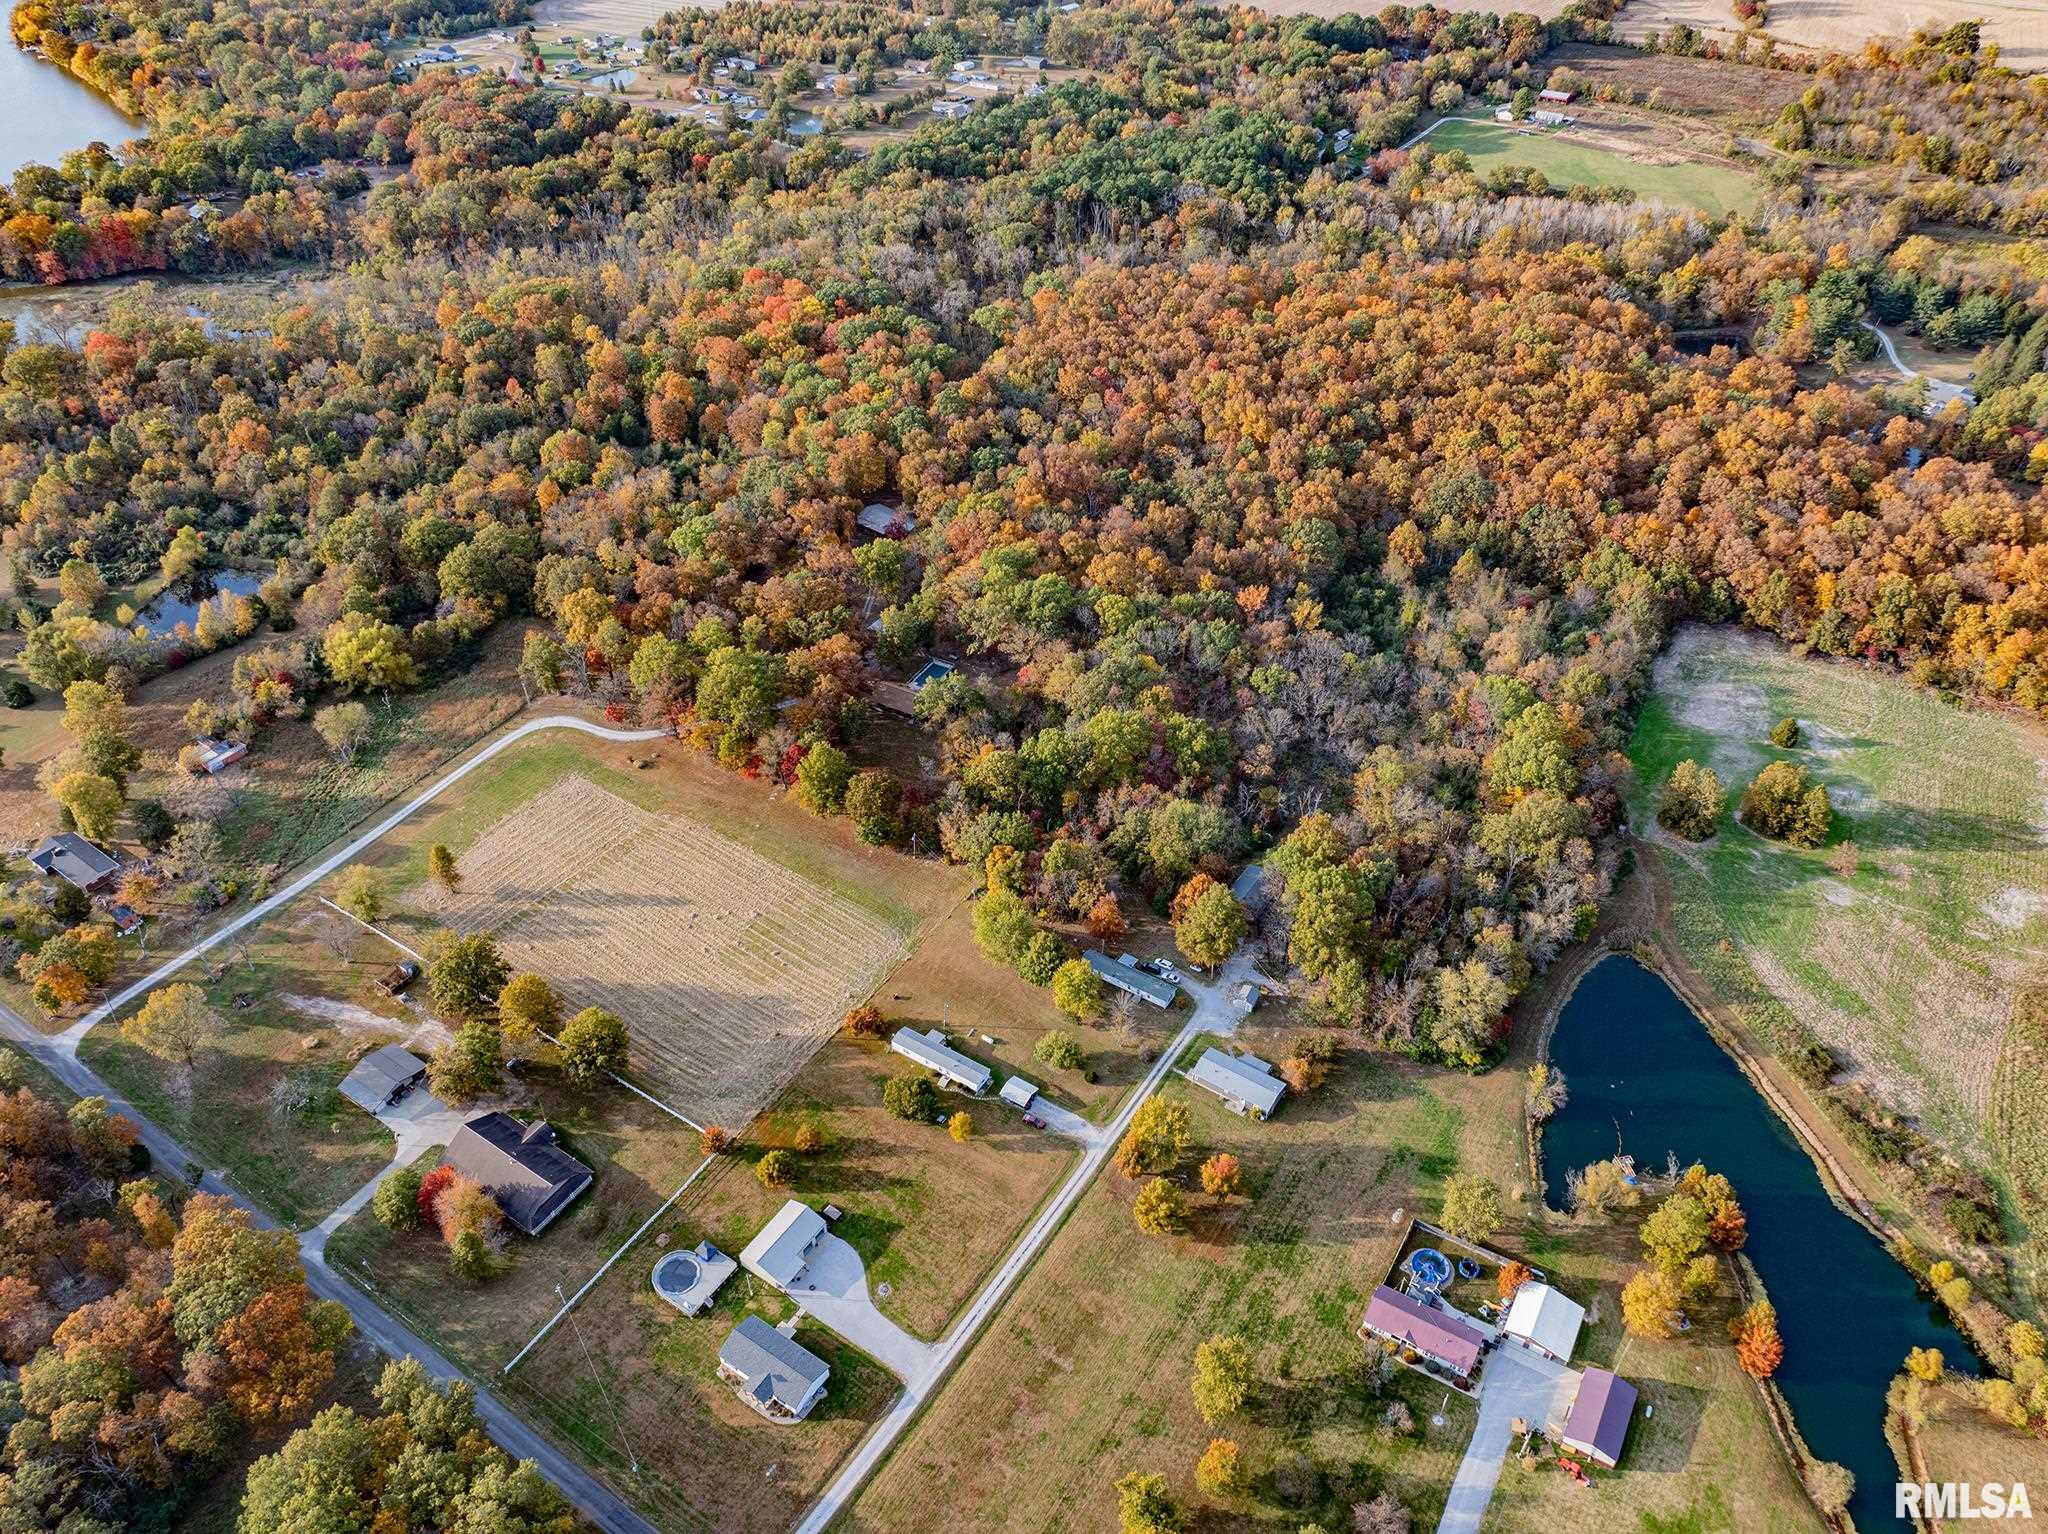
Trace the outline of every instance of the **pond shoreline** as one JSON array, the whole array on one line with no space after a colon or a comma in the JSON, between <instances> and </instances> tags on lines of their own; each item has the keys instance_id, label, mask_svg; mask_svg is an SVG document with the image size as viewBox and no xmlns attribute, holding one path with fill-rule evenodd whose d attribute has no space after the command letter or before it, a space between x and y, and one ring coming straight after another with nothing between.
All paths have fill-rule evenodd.
<instances>
[{"instance_id":1,"label":"pond shoreline","mask_svg":"<svg viewBox=\"0 0 2048 1534\"><path fill-rule=\"evenodd\" d=\"M1544 977L1532 1011L1525 1014L1521 1025L1531 1029L1530 1047L1536 1062L1549 1064L1553 1037L1565 1010L1594 969L1611 956L1632 959L1662 982L1728 1059L1809 1160L1829 1203L1881 1243L1887 1256L1919 1284L1921 1278L1898 1256L1897 1243L1910 1237L1889 1222L1850 1168L1843 1165L1790 1095L1772 1079L1753 1040L1674 945L1663 919L1669 899L1656 848L1636 838L1628 844L1634 865L1595 931ZM1806 1468L1818 1460L1800 1429L1790 1401L1775 1380L1751 1380L1780 1449L1803 1488ZM1525 1099L1523 1110L1523 1148L1541 1220L1563 1226L1570 1218L1551 1206L1543 1166L1544 1123L1529 1112ZM1745 1254L1737 1258L1737 1281L1745 1295L1764 1292L1761 1276ZM1831 1516L1814 1504L1815 1516L1837 1534L1848 1534L1856 1528L1847 1513ZM1878 1402L1888 1444L1897 1456L1900 1446L1888 1402ZM1961 1316L1950 1317L1958 1333L1972 1346L1976 1342Z\"/></svg>"},{"instance_id":2,"label":"pond shoreline","mask_svg":"<svg viewBox=\"0 0 2048 1534\"><path fill-rule=\"evenodd\" d=\"M1633 957L1665 982L1729 1057L1810 1158L1832 1203L1883 1243L1896 1262L1895 1244L1910 1237L1889 1223L1851 1170L1842 1165L1810 1122L1768 1074L1753 1040L1669 939L1661 919L1668 890L1650 860L1660 855L1655 847L1634 838L1630 848L1636 861L1630 879L1644 881L1641 889L1621 898L1626 919L1580 943L1546 979L1560 977L1541 1000L1534 1020L1533 1054L1539 1063L1548 1063L1551 1038L1563 1011L1592 967L1615 953ZM1541 1165L1542 1124L1528 1113L1525 1103L1523 1137L1537 1200L1550 1213ZM1632 909L1646 893L1648 910Z\"/></svg>"}]
</instances>

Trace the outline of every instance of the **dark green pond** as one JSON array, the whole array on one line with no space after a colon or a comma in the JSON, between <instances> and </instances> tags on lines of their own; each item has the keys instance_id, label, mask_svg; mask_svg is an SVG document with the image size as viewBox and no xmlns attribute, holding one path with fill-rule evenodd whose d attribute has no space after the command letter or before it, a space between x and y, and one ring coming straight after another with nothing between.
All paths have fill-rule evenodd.
<instances>
[{"instance_id":1,"label":"dark green pond","mask_svg":"<svg viewBox=\"0 0 2048 1534\"><path fill-rule=\"evenodd\" d=\"M1550 1046L1550 1061L1567 1076L1570 1102L1543 1130L1543 1171L1552 1199L1562 1201L1567 1171L1625 1151L1645 1170L1662 1171L1670 1151L1685 1165L1698 1161L1731 1178L1749 1218L1747 1247L1777 1312L1786 1351L1777 1379L1814 1454L1847 1465L1857 1480L1851 1512L1863 1531L1909 1527L1892 1516L1896 1465L1882 1432L1885 1390L1911 1347L1936 1346L1955 1367L1975 1367L1965 1341L1876 1238L1832 1203L1810 1158L1694 1015L1661 978L1628 956L1602 959L1566 1003Z\"/></svg>"}]
</instances>

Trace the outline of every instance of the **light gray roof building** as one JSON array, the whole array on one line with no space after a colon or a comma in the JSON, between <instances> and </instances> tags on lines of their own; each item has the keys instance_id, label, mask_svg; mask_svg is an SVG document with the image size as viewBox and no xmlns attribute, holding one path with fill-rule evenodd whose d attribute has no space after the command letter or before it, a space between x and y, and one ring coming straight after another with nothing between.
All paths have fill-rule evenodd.
<instances>
[{"instance_id":1,"label":"light gray roof building","mask_svg":"<svg viewBox=\"0 0 2048 1534\"><path fill-rule=\"evenodd\" d=\"M1255 1056L1231 1055L1212 1047L1207 1049L1187 1075L1189 1080L1220 1097L1237 1112L1253 1112L1263 1118L1271 1115L1286 1091L1285 1083L1273 1074L1270 1064Z\"/></svg>"},{"instance_id":2,"label":"light gray roof building","mask_svg":"<svg viewBox=\"0 0 2048 1534\"><path fill-rule=\"evenodd\" d=\"M1003 1084L999 1093L1001 1099L1020 1109L1028 1110L1036 1097L1038 1090L1035 1084L1020 1076L1010 1076Z\"/></svg>"},{"instance_id":3,"label":"light gray roof building","mask_svg":"<svg viewBox=\"0 0 2048 1534\"><path fill-rule=\"evenodd\" d=\"M945 1035L937 1029L924 1032L902 1027L891 1038L891 1049L932 1071L966 1091L978 1095L986 1090L992 1079L992 1070L949 1046Z\"/></svg>"},{"instance_id":4,"label":"light gray roof building","mask_svg":"<svg viewBox=\"0 0 2048 1534\"><path fill-rule=\"evenodd\" d=\"M830 1370L826 1362L757 1316L750 1313L741 1320L719 1349L719 1374L737 1387L739 1395L763 1415L778 1420L800 1420L824 1394Z\"/></svg>"},{"instance_id":5,"label":"light gray roof building","mask_svg":"<svg viewBox=\"0 0 2048 1534\"><path fill-rule=\"evenodd\" d=\"M855 518L856 526L861 530L880 536L909 533L915 529L915 519L899 507L880 502L865 505Z\"/></svg>"},{"instance_id":6,"label":"light gray roof building","mask_svg":"<svg viewBox=\"0 0 2048 1534\"><path fill-rule=\"evenodd\" d=\"M339 1090L344 1097L365 1111L374 1114L384 1111L425 1077L427 1064L395 1043L377 1049L362 1058L341 1082Z\"/></svg>"},{"instance_id":7,"label":"light gray roof building","mask_svg":"<svg viewBox=\"0 0 2048 1534\"><path fill-rule=\"evenodd\" d=\"M1263 911L1268 901L1265 876L1262 864L1250 864L1241 872L1231 885L1232 893L1249 914L1256 915Z\"/></svg>"},{"instance_id":8,"label":"light gray roof building","mask_svg":"<svg viewBox=\"0 0 2048 1534\"><path fill-rule=\"evenodd\" d=\"M1179 989L1167 981L1138 969L1135 965L1122 958L1112 958L1099 950L1089 949L1084 952L1083 958L1103 982L1163 1009L1172 1007Z\"/></svg>"},{"instance_id":9,"label":"light gray roof building","mask_svg":"<svg viewBox=\"0 0 2048 1534\"><path fill-rule=\"evenodd\" d=\"M810 1254L828 1230L823 1217L801 1201L789 1200L749 1243L740 1256L741 1265L775 1287L786 1290L797 1282L806 1268Z\"/></svg>"}]
</instances>

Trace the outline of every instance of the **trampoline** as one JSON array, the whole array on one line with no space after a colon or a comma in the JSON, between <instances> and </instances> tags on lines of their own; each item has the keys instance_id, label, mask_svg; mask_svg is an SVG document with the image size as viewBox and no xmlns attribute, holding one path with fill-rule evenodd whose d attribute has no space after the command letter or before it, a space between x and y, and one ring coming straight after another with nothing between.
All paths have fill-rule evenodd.
<instances>
[{"instance_id":1,"label":"trampoline","mask_svg":"<svg viewBox=\"0 0 2048 1534\"><path fill-rule=\"evenodd\" d=\"M1469 1281L1478 1279L1481 1275L1482 1271L1480 1264L1471 1258L1460 1258L1457 1263L1457 1271L1461 1279Z\"/></svg>"},{"instance_id":2,"label":"trampoline","mask_svg":"<svg viewBox=\"0 0 2048 1534\"><path fill-rule=\"evenodd\" d=\"M1423 1247L1412 1252L1407 1260L1408 1270L1421 1286L1432 1291L1441 1289L1450 1279L1452 1268L1450 1259L1434 1248Z\"/></svg>"}]
</instances>

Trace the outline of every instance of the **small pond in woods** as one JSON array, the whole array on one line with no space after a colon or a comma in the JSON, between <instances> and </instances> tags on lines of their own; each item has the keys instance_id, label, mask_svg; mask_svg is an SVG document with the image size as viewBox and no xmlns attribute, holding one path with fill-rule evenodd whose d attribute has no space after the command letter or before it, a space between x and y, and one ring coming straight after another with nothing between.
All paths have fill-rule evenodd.
<instances>
[{"instance_id":1,"label":"small pond in woods","mask_svg":"<svg viewBox=\"0 0 2048 1534\"><path fill-rule=\"evenodd\" d=\"M194 625L201 604L221 594L254 595L263 583L265 577L247 572L213 571L165 589L137 614L136 623L144 627L151 637L169 637L182 625Z\"/></svg>"},{"instance_id":2,"label":"small pond in woods","mask_svg":"<svg viewBox=\"0 0 2048 1534\"><path fill-rule=\"evenodd\" d=\"M1551 1041L1548 1059L1566 1076L1570 1101L1543 1129L1542 1170L1552 1200L1561 1201L1568 1171L1625 1152L1645 1171L1661 1171L1672 1153L1682 1165L1700 1162L1732 1179L1748 1218L1747 1250L1776 1309L1786 1355L1776 1377L1812 1453L1850 1468L1857 1486L1850 1510L1862 1531L1908 1527L1892 1516L1896 1465L1882 1431L1886 1390L1912 1347L1938 1347L1954 1368L1976 1367L1963 1337L1872 1233L1831 1201L1811 1157L1664 979L1629 956L1611 955L1592 967L1565 1005Z\"/></svg>"}]
</instances>

